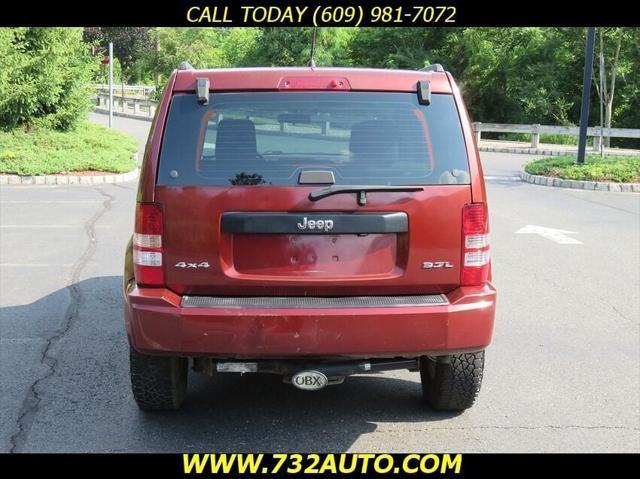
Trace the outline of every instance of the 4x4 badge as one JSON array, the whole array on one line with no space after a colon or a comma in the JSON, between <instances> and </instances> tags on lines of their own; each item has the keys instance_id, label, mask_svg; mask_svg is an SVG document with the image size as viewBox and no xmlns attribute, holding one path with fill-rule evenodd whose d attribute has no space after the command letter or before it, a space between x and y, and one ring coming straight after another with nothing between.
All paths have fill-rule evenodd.
<instances>
[{"instance_id":1,"label":"4x4 badge","mask_svg":"<svg viewBox=\"0 0 640 479\"><path fill-rule=\"evenodd\" d=\"M210 267L209 263L205 261L198 263L194 263L181 261L175 264L174 267L183 268L208 268Z\"/></svg>"}]
</instances>

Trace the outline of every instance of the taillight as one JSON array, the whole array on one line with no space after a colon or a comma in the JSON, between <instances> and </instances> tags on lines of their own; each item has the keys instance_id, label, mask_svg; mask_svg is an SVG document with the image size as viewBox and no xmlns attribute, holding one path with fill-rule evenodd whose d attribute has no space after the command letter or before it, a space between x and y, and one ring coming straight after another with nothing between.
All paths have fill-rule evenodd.
<instances>
[{"instance_id":1,"label":"taillight","mask_svg":"<svg viewBox=\"0 0 640 479\"><path fill-rule=\"evenodd\" d=\"M461 286L467 286L480 285L485 283L488 279L490 264L490 244L487 208L485 203L472 203L464 206L462 219L463 247L461 275Z\"/></svg>"},{"instance_id":2,"label":"taillight","mask_svg":"<svg viewBox=\"0 0 640 479\"><path fill-rule=\"evenodd\" d=\"M144 286L159 286L164 285L163 254L162 255L163 217L162 206L152 203L140 203L137 205L133 243L133 252L134 272L137 284Z\"/></svg>"}]
</instances>

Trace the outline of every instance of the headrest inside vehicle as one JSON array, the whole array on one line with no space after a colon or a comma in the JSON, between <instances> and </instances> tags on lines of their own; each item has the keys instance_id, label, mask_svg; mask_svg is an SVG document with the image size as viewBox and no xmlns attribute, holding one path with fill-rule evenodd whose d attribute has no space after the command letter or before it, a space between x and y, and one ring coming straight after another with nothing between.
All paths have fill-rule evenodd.
<instances>
[{"instance_id":1,"label":"headrest inside vehicle","mask_svg":"<svg viewBox=\"0 0 640 479\"><path fill-rule=\"evenodd\" d=\"M245 119L223 119L218 123L215 147L215 155L216 161L256 160L258 156L257 153L255 125L253 121Z\"/></svg>"}]
</instances>

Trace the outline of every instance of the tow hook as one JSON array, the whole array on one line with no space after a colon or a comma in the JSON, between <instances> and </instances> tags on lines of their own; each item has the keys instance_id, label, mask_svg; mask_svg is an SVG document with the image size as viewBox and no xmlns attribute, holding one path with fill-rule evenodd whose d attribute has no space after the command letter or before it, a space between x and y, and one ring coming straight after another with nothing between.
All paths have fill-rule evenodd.
<instances>
[{"instance_id":1,"label":"tow hook","mask_svg":"<svg viewBox=\"0 0 640 479\"><path fill-rule=\"evenodd\" d=\"M290 384L299 389L310 391L320 390L329 385L341 384L347 376L354 374L372 373L391 370L408 369L412 371L418 370L418 358L407 359L403 358L359 360L305 361L269 360L239 361L220 361L210 358L194 358L193 368L197 371L210 375L217 373L268 373L281 375L285 383Z\"/></svg>"}]
</instances>

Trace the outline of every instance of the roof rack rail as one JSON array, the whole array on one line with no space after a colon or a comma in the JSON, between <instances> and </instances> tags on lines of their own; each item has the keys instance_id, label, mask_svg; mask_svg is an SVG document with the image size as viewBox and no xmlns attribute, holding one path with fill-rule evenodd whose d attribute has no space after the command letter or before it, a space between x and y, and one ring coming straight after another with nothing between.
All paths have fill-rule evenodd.
<instances>
[{"instance_id":1,"label":"roof rack rail","mask_svg":"<svg viewBox=\"0 0 640 479\"><path fill-rule=\"evenodd\" d=\"M435 63L428 66L421 68L420 71L428 71L439 72L443 72L445 71L442 65L438 63Z\"/></svg>"},{"instance_id":2,"label":"roof rack rail","mask_svg":"<svg viewBox=\"0 0 640 479\"><path fill-rule=\"evenodd\" d=\"M194 68L190 63L186 61L182 61L178 66L178 69L181 70L193 70Z\"/></svg>"}]
</instances>

